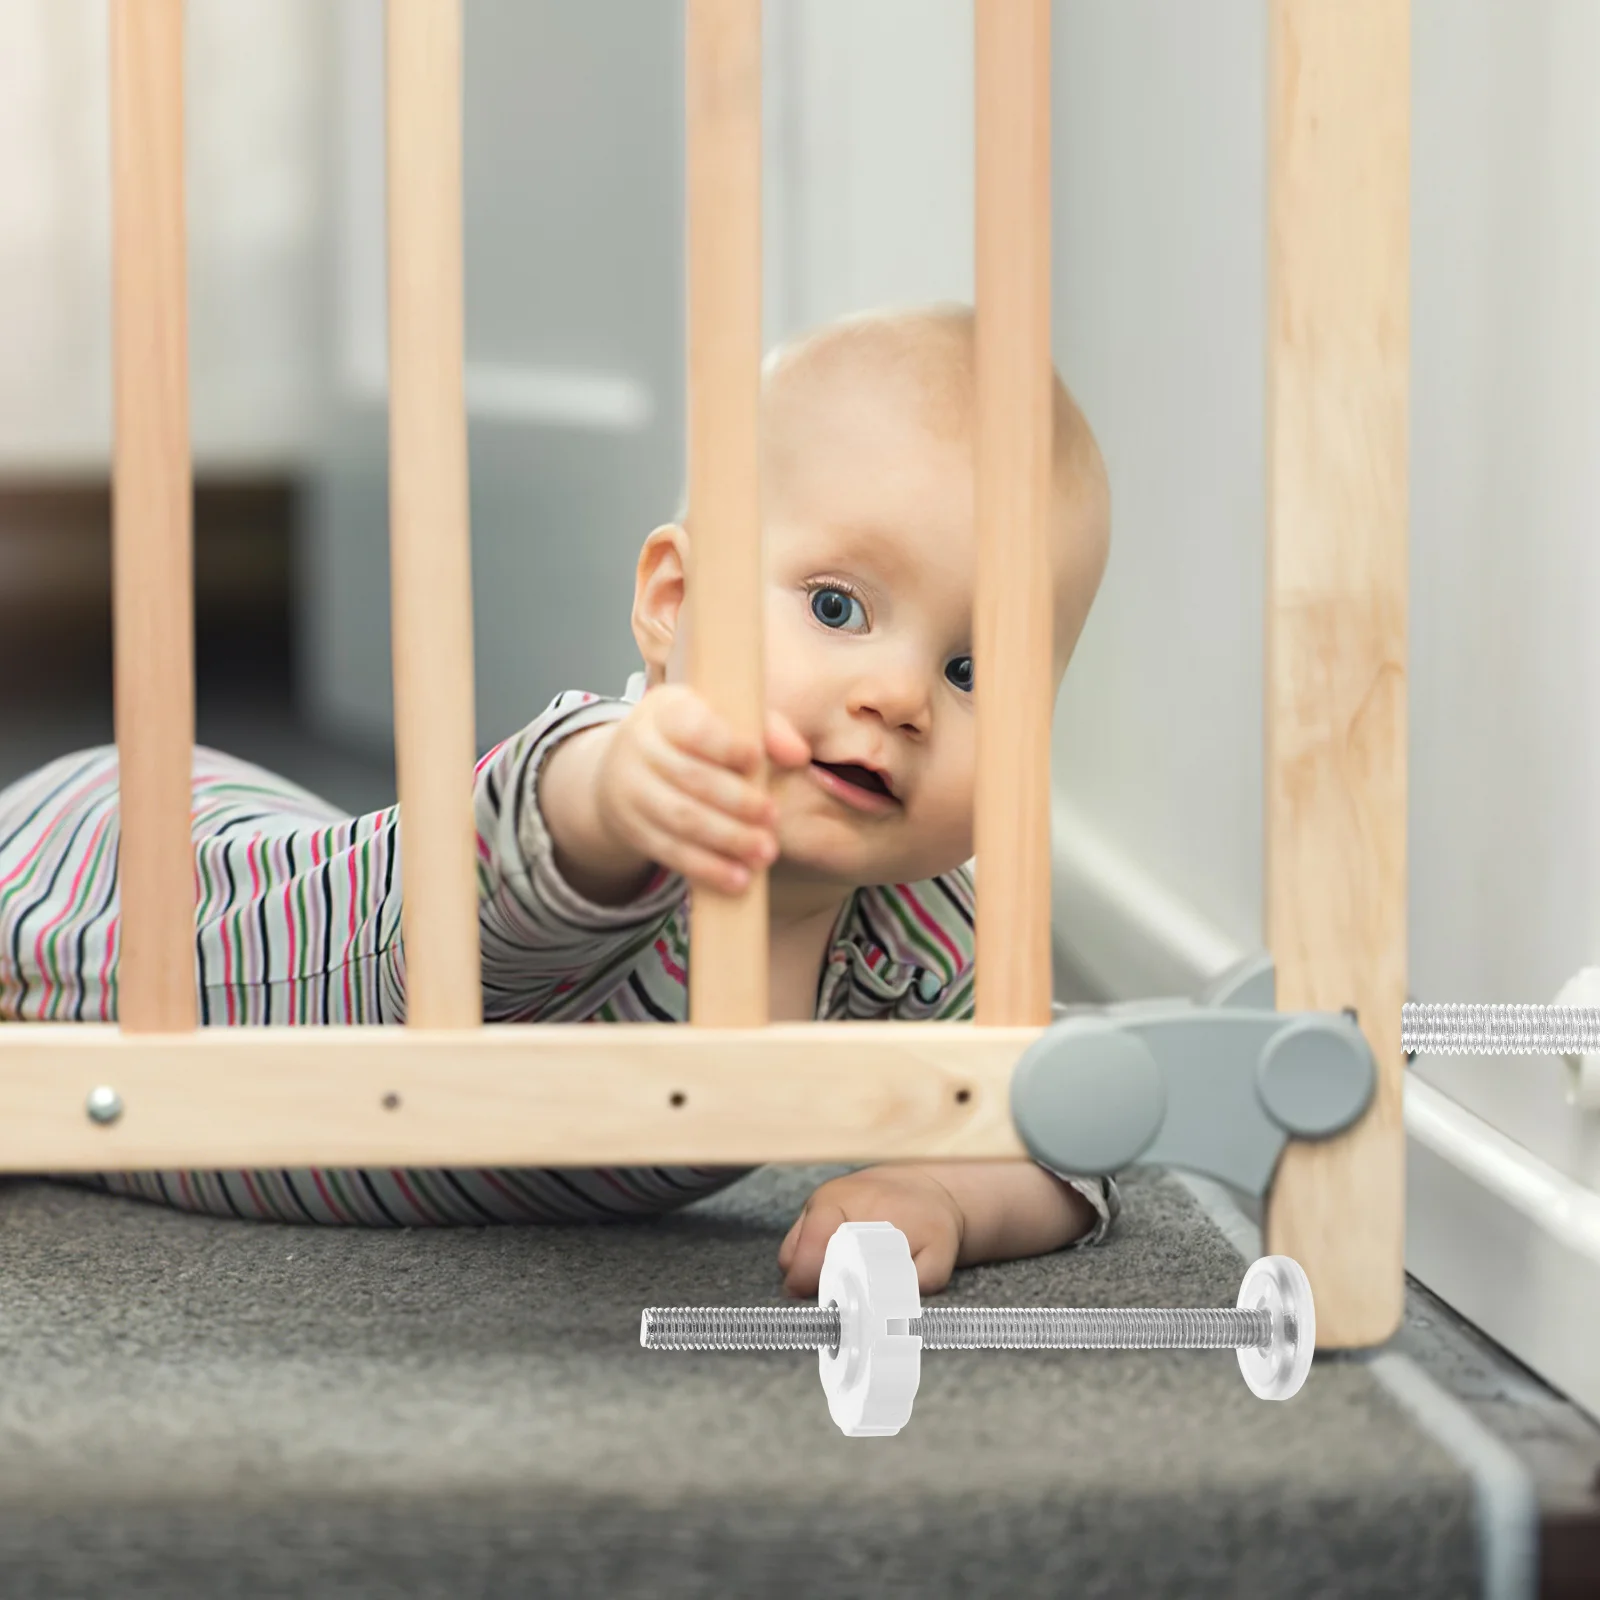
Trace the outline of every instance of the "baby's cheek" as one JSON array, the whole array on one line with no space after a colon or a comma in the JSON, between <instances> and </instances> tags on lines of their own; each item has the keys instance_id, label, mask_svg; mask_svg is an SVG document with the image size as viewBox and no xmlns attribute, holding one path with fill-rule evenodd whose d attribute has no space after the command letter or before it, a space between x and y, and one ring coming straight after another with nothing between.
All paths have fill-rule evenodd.
<instances>
[{"instance_id":1,"label":"baby's cheek","mask_svg":"<svg viewBox=\"0 0 1600 1600\"><path fill-rule=\"evenodd\" d=\"M899 842L907 871L915 867L914 877L929 876L971 858L974 848L974 825L970 800L948 792L930 792L924 789L908 807L900 821Z\"/></svg>"},{"instance_id":2,"label":"baby's cheek","mask_svg":"<svg viewBox=\"0 0 1600 1600\"><path fill-rule=\"evenodd\" d=\"M764 645L766 687L769 705L792 716L793 703L807 675L806 639L782 606L768 606Z\"/></svg>"},{"instance_id":3,"label":"baby's cheek","mask_svg":"<svg viewBox=\"0 0 1600 1600\"><path fill-rule=\"evenodd\" d=\"M970 858L975 848L975 824L973 799L970 792L952 792L946 802L938 825L939 841L944 853L964 860Z\"/></svg>"},{"instance_id":4,"label":"baby's cheek","mask_svg":"<svg viewBox=\"0 0 1600 1600\"><path fill-rule=\"evenodd\" d=\"M970 748L961 747L940 752L941 758L930 768L920 789L920 797L933 803L949 826L972 827L975 805L976 769Z\"/></svg>"}]
</instances>

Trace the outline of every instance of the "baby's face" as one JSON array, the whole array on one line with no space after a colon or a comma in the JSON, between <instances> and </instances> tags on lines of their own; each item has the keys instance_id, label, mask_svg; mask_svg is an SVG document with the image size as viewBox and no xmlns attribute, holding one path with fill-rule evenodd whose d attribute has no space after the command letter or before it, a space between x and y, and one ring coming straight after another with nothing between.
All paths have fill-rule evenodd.
<instances>
[{"instance_id":1,"label":"baby's face","mask_svg":"<svg viewBox=\"0 0 1600 1600\"><path fill-rule=\"evenodd\" d=\"M768 704L788 718L813 748L810 769L772 772L781 854L775 876L848 885L915 881L955 867L972 855L976 723L972 660L976 546L970 440L941 439L892 407L844 401L766 468L765 531L768 584L766 626Z\"/></svg>"}]
</instances>

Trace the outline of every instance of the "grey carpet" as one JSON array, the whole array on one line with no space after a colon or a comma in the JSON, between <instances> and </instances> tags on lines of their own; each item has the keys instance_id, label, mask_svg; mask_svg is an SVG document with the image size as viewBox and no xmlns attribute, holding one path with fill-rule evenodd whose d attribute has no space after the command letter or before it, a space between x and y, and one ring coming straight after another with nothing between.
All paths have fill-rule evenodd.
<instances>
[{"instance_id":1,"label":"grey carpet","mask_svg":"<svg viewBox=\"0 0 1600 1600\"><path fill-rule=\"evenodd\" d=\"M9 1597L598 1595L1037 1596L1459 1596L1479 1588L1471 1484L1356 1361L1319 1361L1299 1397L1283 1405L1253 1399L1230 1352L929 1353L910 1426L892 1440L846 1440L829 1419L813 1356L648 1353L638 1346L639 1311L649 1303L740 1303L781 1298L774 1251L805 1195L830 1169L768 1169L675 1217L619 1226L381 1233L230 1223L30 1181L0 1185L0 1324L6 1368L0 1424L0 1591ZM1123 1222L1109 1247L960 1272L947 1295L980 1304L1233 1304L1241 1274L1238 1256L1178 1184L1151 1174L1130 1183Z\"/></svg>"}]
</instances>

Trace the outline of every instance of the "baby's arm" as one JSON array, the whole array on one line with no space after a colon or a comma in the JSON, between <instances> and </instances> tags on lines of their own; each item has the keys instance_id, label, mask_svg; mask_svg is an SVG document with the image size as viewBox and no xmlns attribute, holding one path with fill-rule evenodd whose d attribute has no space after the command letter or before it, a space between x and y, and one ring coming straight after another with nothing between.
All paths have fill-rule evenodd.
<instances>
[{"instance_id":1,"label":"baby's arm","mask_svg":"<svg viewBox=\"0 0 1600 1600\"><path fill-rule=\"evenodd\" d=\"M965 1218L957 1266L966 1266L1049 1253L1077 1241L1090 1232L1099 1218L1083 1193L1032 1160L917 1164L917 1169L930 1176L949 1192Z\"/></svg>"},{"instance_id":2,"label":"baby's arm","mask_svg":"<svg viewBox=\"0 0 1600 1600\"><path fill-rule=\"evenodd\" d=\"M486 1021L573 1020L589 1015L632 954L645 947L695 884L736 893L749 881L749 868L776 853L771 803L757 780L762 751L751 741L740 742L700 698L681 685L654 688L635 704L568 695L480 762L474 791L479 841L478 868ZM767 730L767 756L781 764L809 759L809 751L792 729L772 723Z\"/></svg>"},{"instance_id":3,"label":"baby's arm","mask_svg":"<svg viewBox=\"0 0 1600 1600\"><path fill-rule=\"evenodd\" d=\"M1069 1246L1089 1246L1104 1240L1122 1208L1114 1180L1059 1173L1036 1161L1015 1161L898 1163L870 1166L825 1182L815 1189L780 1249L778 1260L789 1293L814 1296L828 1240L842 1220L888 1220L908 1236L923 1294L939 1291L957 1267L1048 1253ZM894 1014L901 1020L971 1023L974 1013L974 886L969 865L926 884L896 886L898 903L917 908L920 922L940 916L938 971L945 980L942 992L930 1004L910 982Z\"/></svg>"},{"instance_id":4,"label":"baby's arm","mask_svg":"<svg viewBox=\"0 0 1600 1600\"><path fill-rule=\"evenodd\" d=\"M954 1268L1049 1253L1103 1232L1107 1223L1080 1188L1028 1160L988 1162L900 1163L870 1167L827 1181L814 1190L779 1250L778 1263L790 1295L815 1296L829 1239L842 1221L888 1221L906 1236L924 1295L944 1289Z\"/></svg>"},{"instance_id":5,"label":"baby's arm","mask_svg":"<svg viewBox=\"0 0 1600 1600\"><path fill-rule=\"evenodd\" d=\"M610 838L599 819L597 800L604 762L621 724L615 723L583 731L566 740L548 758L537 786L537 801L550 836L555 866L578 893L600 905L626 904L641 895L657 868L647 857Z\"/></svg>"}]
</instances>

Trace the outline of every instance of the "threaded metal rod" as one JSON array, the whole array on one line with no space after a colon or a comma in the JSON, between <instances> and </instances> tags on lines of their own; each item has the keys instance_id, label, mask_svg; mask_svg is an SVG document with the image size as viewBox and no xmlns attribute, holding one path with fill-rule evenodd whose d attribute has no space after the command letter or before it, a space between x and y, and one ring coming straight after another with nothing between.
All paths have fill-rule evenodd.
<instances>
[{"instance_id":1,"label":"threaded metal rod","mask_svg":"<svg viewBox=\"0 0 1600 1600\"><path fill-rule=\"evenodd\" d=\"M784 1350L801 1351L827 1348L836 1353L840 1338L840 1316L837 1306L774 1306L739 1307L652 1307L643 1311L642 1340L646 1348L664 1350Z\"/></svg>"},{"instance_id":2,"label":"threaded metal rod","mask_svg":"<svg viewBox=\"0 0 1600 1600\"><path fill-rule=\"evenodd\" d=\"M1268 1348L1272 1338L1272 1314L1264 1309L1128 1309L992 1308L937 1306L908 1321L907 1332L922 1337L924 1350L977 1349L1211 1349ZM841 1334L838 1308L830 1307L657 1307L644 1310L641 1341L647 1349L739 1351L828 1349L837 1354Z\"/></svg>"},{"instance_id":3,"label":"threaded metal rod","mask_svg":"<svg viewBox=\"0 0 1600 1600\"><path fill-rule=\"evenodd\" d=\"M909 1324L909 1332L922 1334L924 1349L1230 1349L1264 1347L1271 1343L1271 1313L1263 1309L1133 1309L989 1308L946 1306L928 1308Z\"/></svg>"},{"instance_id":4,"label":"threaded metal rod","mask_svg":"<svg viewBox=\"0 0 1600 1600\"><path fill-rule=\"evenodd\" d=\"M1402 1009L1402 1050L1409 1055L1564 1055L1600 1051L1600 1008L1541 1005L1497 1004L1436 1004L1406 1003Z\"/></svg>"}]
</instances>

